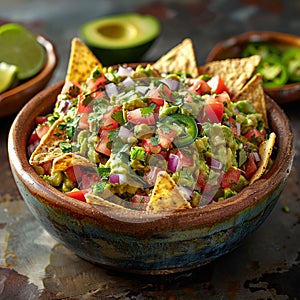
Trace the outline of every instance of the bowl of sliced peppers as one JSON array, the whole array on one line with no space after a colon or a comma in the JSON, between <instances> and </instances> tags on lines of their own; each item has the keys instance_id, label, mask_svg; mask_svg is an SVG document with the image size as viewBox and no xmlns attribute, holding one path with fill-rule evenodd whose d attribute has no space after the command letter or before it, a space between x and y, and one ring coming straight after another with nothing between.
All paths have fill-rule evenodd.
<instances>
[{"instance_id":1,"label":"bowl of sliced peppers","mask_svg":"<svg viewBox=\"0 0 300 300\"><path fill-rule=\"evenodd\" d=\"M266 93L279 103L286 103L296 101L300 99L300 37L295 35L284 33L265 31L252 31L236 35L231 37L218 43L210 52L207 58L207 62L228 58L241 57L248 57L254 55L260 55L262 59L255 72L260 73L263 80L263 86Z\"/></svg>"}]
</instances>

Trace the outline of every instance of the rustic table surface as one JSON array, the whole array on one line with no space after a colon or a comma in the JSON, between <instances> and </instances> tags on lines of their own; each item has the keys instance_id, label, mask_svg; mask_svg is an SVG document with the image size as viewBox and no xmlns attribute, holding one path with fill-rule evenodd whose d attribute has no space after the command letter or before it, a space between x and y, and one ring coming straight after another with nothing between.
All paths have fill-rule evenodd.
<instances>
[{"instance_id":1,"label":"rustic table surface","mask_svg":"<svg viewBox=\"0 0 300 300\"><path fill-rule=\"evenodd\" d=\"M275 208L261 227L247 238L242 246L233 252L201 268L182 274L152 277L122 274L106 270L82 260L49 236L39 225L29 211L18 192L10 170L7 149L7 136L14 116L0 118L0 288L0 299L193 299L300 299L300 201L299 192L300 148L299 139L300 127L299 102L295 102L281 106L288 116L294 131L295 139L295 158L291 174ZM43 34L55 43L59 57L59 63L49 85L64 78L67 66L71 38L77 35L79 26L88 20L110 14L130 12L150 13L159 18L162 24L162 34L143 59L152 62L186 37L193 39L199 64L204 63L209 50L218 42L234 34L252 30L265 30L285 32L300 35L300 1L235 0L231 1L219 0L206 1L198 0L168 0L128 0L124 1L112 0L96 1L60 0L1 0L0 9L0 25L9 22L18 22L38 33ZM287 214L282 208L286 205L291 209Z\"/></svg>"}]
</instances>

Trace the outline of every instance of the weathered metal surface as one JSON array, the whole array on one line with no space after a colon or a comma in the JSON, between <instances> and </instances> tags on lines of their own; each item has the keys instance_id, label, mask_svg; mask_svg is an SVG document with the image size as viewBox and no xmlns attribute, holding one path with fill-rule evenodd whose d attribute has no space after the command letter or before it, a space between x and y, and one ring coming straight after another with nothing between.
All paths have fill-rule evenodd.
<instances>
[{"instance_id":1,"label":"weathered metal surface","mask_svg":"<svg viewBox=\"0 0 300 300\"><path fill-rule=\"evenodd\" d=\"M181 274L155 277L130 275L106 270L83 260L54 240L42 229L26 206L18 192L11 173L7 157L7 134L14 116L0 119L0 168L0 299L300 299L300 202L299 191L300 149L299 134L300 130L299 103L295 102L282 107L289 117L295 134L295 146L296 154L292 170L286 186L275 208L261 227L247 238L238 249L203 267ZM64 78L69 50L69 39L76 35L79 25L86 20L110 13L118 13L128 11L150 12L162 19L163 33L150 52L146 55L145 60L155 59L188 35L194 40L199 63L204 62L206 55L216 42L231 35L245 31L262 29L299 34L300 22L300 1L193 1L124 1L90 1L88 5L84 2L74 1L61 1L54 4L50 1L9 1L5 0L1 2L0 23L11 21L22 22L32 29L47 36L56 43L60 57L60 63L50 84ZM282 208L285 204L289 208L289 212L284 212Z\"/></svg>"}]
</instances>

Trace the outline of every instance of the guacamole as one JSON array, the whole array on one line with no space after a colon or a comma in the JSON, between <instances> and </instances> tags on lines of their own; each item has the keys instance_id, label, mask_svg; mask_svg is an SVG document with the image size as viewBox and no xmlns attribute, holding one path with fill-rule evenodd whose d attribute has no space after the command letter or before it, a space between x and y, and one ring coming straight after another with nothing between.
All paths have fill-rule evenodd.
<instances>
[{"instance_id":1,"label":"guacamole","mask_svg":"<svg viewBox=\"0 0 300 300\"><path fill-rule=\"evenodd\" d=\"M225 86L216 92L209 85L210 76L200 76L192 79L188 74L160 74L149 65L143 66L139 65L134 69L123 65L116 69L110 67L101 69L96 67L86 81L81 83L67 82L57 100L53 113L47 115L32 134L39 132L45 126L51 127L57 120L63 120L59 126L66 133L58 145L60 153L70 153L85 158L90 164L74 164L58 171L50 157L48 161L35 167L38 173L49 183L70 196L85 202L85 193L91 193L116 202L120 199L127 202L133 209L144 209L151 196L159 172L163 171L168 173L192 207L206 205L214 201L222 201L236 194L249 184L250 179L258 169L260 158L258 149L260 144L268 138L269 132L266 127L262 115L256 111L247 99L233 102ZM32 138L28 147L30 155L41 140Z\"/></svg>"}]
</instances>

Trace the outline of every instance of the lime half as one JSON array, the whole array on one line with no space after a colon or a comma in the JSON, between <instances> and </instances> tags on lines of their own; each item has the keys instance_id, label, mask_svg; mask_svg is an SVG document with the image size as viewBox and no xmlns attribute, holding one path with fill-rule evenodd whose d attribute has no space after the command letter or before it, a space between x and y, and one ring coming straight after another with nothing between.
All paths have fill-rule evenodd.
<instances>
[{"instance_id":1,"label":"lime half","mask_svg":"<svg viewBox=\"0 0 300 300\"><path fill-rule=\"evenodd\" d=\"M17 66L8 64L4 62L3 62L1 63L0 64L0 93L1 93L9 89L14 86L17 80L18 67Z\"/></svg>"},{"instance_id":2,"label":"lime half","mask_svg":"<svg viewBox=\"0 0 300 300\"><path fill-rule=\"evenodd\" d=\"M45 63L46 59L46 52L43 46L39 44L34 34L22 26L17 24L5 24L0 27L0 62L6 62L7 64L14 65L18 67L18 79L25 80L37 74L41 70Z\"/></svg>"}]
</instances>

